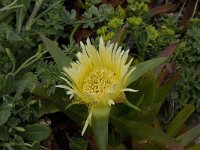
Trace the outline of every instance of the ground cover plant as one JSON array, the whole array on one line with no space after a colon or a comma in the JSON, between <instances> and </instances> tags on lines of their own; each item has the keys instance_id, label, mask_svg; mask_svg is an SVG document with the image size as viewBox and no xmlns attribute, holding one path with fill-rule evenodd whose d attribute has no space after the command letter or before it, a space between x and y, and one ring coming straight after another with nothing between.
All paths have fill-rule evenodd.
<instances>
[{"instance_id":1,"label":"ground cover plant","mask_svg":"<svg viewBox=\"0 0 200 150\"><path fill-rule=\"evenodd\" d=\"M195 150L200 149L198 138L200 134L199 115L199 98L200 94L199 81L199 42L200 22L198 14L199 1L139 0L124 0L120 1L98 0L77 0L73 1L65 0L0 0L0 7L0 142L0 150L38 150L42 149L57 150L64 150L68 149L77 150L91 150L95 149L104 150L148 149L171 150Z\"/></svg>"}]
</instances>

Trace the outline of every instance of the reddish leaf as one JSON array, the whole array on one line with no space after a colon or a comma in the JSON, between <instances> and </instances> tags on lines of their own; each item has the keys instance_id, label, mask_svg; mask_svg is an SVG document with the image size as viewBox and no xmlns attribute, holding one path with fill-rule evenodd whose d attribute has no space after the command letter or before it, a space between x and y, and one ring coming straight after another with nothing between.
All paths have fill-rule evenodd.
<instances>
[{"instance_id":1,"label":"reddish leaf","mask_svg":"<svg viewBox=\"0 0 200 150\"><path fill-rule=\"evenodd\" d=\"M156 70L156 74L160 74L159 75L158 77L160 81L164 81L165 78L166 80L169 76L170 75L171 77L172 73L174 73L176 69L175 66L176 68L176 63L174 62L172 62L167 65L162 65ZM158 56L161 57L171 57L172 55L173 54L180 43L181 42L177 42L175 43L174 43L170 45L165 49L162 51L161 52Z\"/></svg>"},{"instance_id":2,"label":"reddish leaf","mask_svg":"<svg viewBox=\"0 0 200 150\"><path fill-rule=\"evenodd\" d=\"M161 51L161 54L160 52L159 57L169 57L173 54L180 43L181 42L178 42L174 43L168 46L165 50Z\"/></svg>"},{"instance_id":3,"label":"reddish leaf","mask_svg":"<svg viewBox=\"0 0 200 150\"><path fill-rule=\"evenodd\" d=\"M171 79L174 74L175 74L176 70L176 62L174 61L170 63L169 63L166 65L165 66L162 70L161 72L157 70L159 72L160 72L157 79L159 84L162 85Z\"/></svg>"},{"instance_id":4,"label":"reddish leaf","mask_svg":"<svg viewBox=\"0 0 200 150\"><path fill-rule=\"evenodd\" d=\"M116 33L112 39L112 43L118 43L122 42L123 39L127 29L127 26L129 25L125 24L119 28Z\"/></svg>"}]
</instances>

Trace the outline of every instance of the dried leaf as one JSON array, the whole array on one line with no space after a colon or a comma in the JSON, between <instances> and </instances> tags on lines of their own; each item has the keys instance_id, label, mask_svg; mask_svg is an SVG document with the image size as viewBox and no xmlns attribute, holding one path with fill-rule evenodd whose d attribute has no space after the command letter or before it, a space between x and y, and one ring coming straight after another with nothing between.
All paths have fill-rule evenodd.
<instances>
[{"instance_id":1,"label":"dried leaf","mask_svg":"<svg viewBox=\"0 0 200 150\"><path fill-rule=\"evenodd\" d=\"M193 1L188 1L187 4L186 9L183 14L183 15L179 24L179 26L186 26L186 25L188 21L195 13L197 9L199 0L191 0Z\"/></svg>"},{"instance_id":2,"label":"dried leaf","mask_svg":"<svg viewBox=\"0 0 200 150\"><path fill-rule=\"evenodd\" d=\"M155 7L150 10L150 16L154 16L160 14L169 13L167 12L172 12L176 7L176 5L171 3L168 4L163 6L161 6Z\"/></svg>"}]
</instances>

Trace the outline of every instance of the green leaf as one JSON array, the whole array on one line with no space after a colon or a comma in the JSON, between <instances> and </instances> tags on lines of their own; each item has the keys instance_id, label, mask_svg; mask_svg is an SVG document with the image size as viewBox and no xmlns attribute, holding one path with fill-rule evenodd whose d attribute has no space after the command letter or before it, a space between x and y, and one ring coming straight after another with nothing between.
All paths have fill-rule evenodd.
<instances>
[{"instance_id":1,"label":"green leaf","mask_svg":"<svg viewBox=\"0 0 200 150\"><path fill-rule=\"evenodd\" d=\"M16 15L16 22L17 32L20 33L22 28L22 23L23 25L24 18L26 14L26 12L28 8L28 7L30 4L31 0L18 0L17 3L18 4L20 5L21 4L24 6L22 7L18 9L17 8Z\"/></svg>"},{"instance_id":2,"label":"green leaf","mask_svg":"<svg viewBox=\"0 0 200 150\"><path fill-rule=\"evenodd\" d=\"M87 141L84 140L79 138L73 138L69 139L70 143L69 144L71 150L87 150Z\"/></svg>"},{"instance_id":3,"label":"green leaf","mask_svg":"<svg viewBox=\"0 0 200 150\"><path fill-rule=\"evenodd\" d=\"M140 79L135 84L131 84L130 87L131 88L139 90L138 92L132 93L127 93L126 95L128 100L140 108L141 112L136 112L132 111L128 113L125 114L125 116L131 119L131 118L135 120L139 120L143 122L149 123L153 123L152 122L159 111L160 109L160 103L155 103L155 96L157 88L155 77L152 75L155 75L151 72L150 72L144 76Z\"/></svg>"},{"instance_id":4,"label":"green leaf","mask_svg":"<svg viewBox=\"0 0 200 150\"><path fill-rule=\"evenodd\" d=\"M120 114L115 115L118 117L123 117L130 120L136 120L147 123L148 124L152 124L153 121L158 113L160 109L161 104L159 103L154 103L154 104L140 108L141 112L135 111L128 111L127 108L123 108L119 107L118 108L122 109L120 110L117 109L117 111L120 111L122 112L117 112L118 113L122 113ZM116 112L116 110L114 110L115 112Z\"/></svg>"},{"instance_id":5,"label":"green leaf","mask_svg":"<svg viewBox=\"0 0 200 150\"><path fill-rule=\"evenodd\" d=\"M198 144L196 145L191 147L186 150L200 150L200 144Z\"/></svg>"},{"instance_id":6,"label":"green leaf","mask_svg":"<svg viewBox=\"0 0 200 150\"><path fill-rule=\"evenodd\" d=\"M31 124L33 125L28 125L24 127L27 130L24 132L19 132L20 135L27 141L33 142L34 141L42 141L46 139L50 136L51 132L51 128L46 125L36 124Z\"/></svg>"},{"instance_id":7,"label":"green leaf","mask_svg":"<svg viewBox=\"0 0 200 150\"><path fill-rule=\"evenodd\" d=\"M133 146L137 149L146 150L169 150L169 149L153 140L151 139L145 138L143 139L135 140L135 146Z\"/></svg>"},{"instance_id":8,"label":"green leaf","mask_svg":"<svg viewBox=\"0 0 200 150\"><path fill-rule=\"evenodd\" d=\"M128 79L127 84L128 85L135 81L149 71L154 69L160 65L161 64L165 62L168 58L164 57L158 57L160 58L155 58L141 63L137 64L131 68L131 69L135 67L137 68L131 73L131 74Z\"/></svg>"},{"instance_id":9,"label":"green leaf","mask_svg":"<svg viewBox=\"0 0 200 150\"><path fill-rule=\"evenodd\" d=\"M176 42L170 45L165 49L162 51L161 52L159 55L159 57L168 57L172 56L172 55L175 51L178 46L179 46L180 42L179 40L178 42Z\"/></svg>"},{"instance_id":10,"label":"green leaf","mask_svg":"<svg viewBox=\"0 0 200 150\"><path fill-rule=\"evenodd\" d=\"M143 138L147 138L155 141L163 145L170 150L184 150L183 146L180 145L176 140L169 136L165 133L158 129L154 128L153 127L141 122L135 121L126 121L128 120L123 121L119 119L115 118L114 121L115 125L119 124L124 126L124 128L128 128L125 130L128 130L130 134L134 137Z\"/></svg>"},{"instance_id":11,"label":"green leaf","mask_svg":"<svg viewBox=\"0 0 200 150\"><path fill-rule=\"evenodd\" d=\"M15 84L15 78L14 74L10 73L8 73L5 79L4 84L4 90L5 94L8 94L9 95L12 91Z\"/></svg>"},{"instance_id":12,"label":"green leaf","mask_svg":"<svg viewBox=\"0 0 200 150\"><path fill-rule=\"evenodd\" d=\"M15 58L13 54L9 48L6 48L6 52L12 63L12 74L14 72L16 64L16 62Z\"/></svg>"},{"instance_id":13,"label":"green leaf","mask_svg":"<svg viewBox=\"0 0 200 150\"><path fill-rule=\"evenodd\" d=\"M4 109L0 110L0 126L6 123L9 118L11 114L11 112L9 108Z\"/></svg>"},{"instance_id":14,"label":"green leaf","mask_svg":"<svg viewBox=\"0 0 200 150\"><path fill-rule=\"evenodd\" d=\"M17 80L15 84L17 90L15 91L19 94L20 94L26 91L30 91L30 90L34 84L37 80L36 76L31 72L27 72L25 73L22 75L21 75L20 79Z\"/></svg>"},{"instance_id":15,"label":"green leaf","mask_svg":"<svg viewBox=\"0 0 200 150\"><path fill-rule=\"evenodd\" d=\"M14 148L14 150L30 150L30 149L23 145L15 145Z\"/></svg>"},{"instance_id":16,"label":"green leaf","mask_svg":"<svg viewBox=\"0 0 200 150\"><path fill-rule=\"evenodd\" d=\"M159 87L156 92L155 101L156 102L163 102L161 101L165 100L166 96L171 92L173 88L176 84L176 83L180 76L180 72L177 72L171 79L164 84Z\"/></svg>"},{"instance_id":17,"label":"green leaf","mask_svg":"<svg viewBox=\"0 0 200 150\"><path fill-rule=\"evenodd\" d=\"M0 92L3 90L4 86L4 76L2 75L0 75Z\"/></svg>"},{"instance_id":18,"label":"green leaf","mask_svg":"<svg viewBox=\"0 0 200 150\"><path fill-rule=\"evenodd\" d=\"M4 126L0 126L0 140L3 141L7 141L9 137L8 129Z\"/></svg>"},{"instance_id":19,"label":"green leaf","mask_svg":"<svg viewBox=\"0 0 200 150\"><path fill-rule=\"evenodd\" d=\"M40 142L39 141L35 141L32 145L32 146L31 150L40 150Z\"/></svg>"},{"instance_id":20,"label":"green leaf","mask_svg":"<svg viewBox=\"0 0 200 150\"><path fill-rule=\"evenodd\" d=\"M140 80L139 84L138 95L140 91L141 95L143 95L142 101L140 102L139 103L138 107L140 107L140 108L145 106L149 106L154 103L155 98L156 86L156 82L154 77L152 73L149 73ZM134 94L136 94L135 92Z\"/></svg>"},{"instance_id":21,"label":"green leaf","mask_svg":"<svg viewBox=\"0 0 200 150\"><path fill-rule=\"evenodd\" d=\"M117 30L117 31L113 38L112 37L112 41L110 42L114 43L118 43L122 42L123 39L126 33L127 29L127 24L126 24L122 26Z\"/></svg>"},{"instance_id":22,"label":"green leaf","mask_svg":"<svg viewBox=\"0 0 200 150\"><path fill-rule=\"evenodd\" d=\"M40 36L46 47L46 48L52 56L57 64L58 65L60 65L62 67L68 67L70 65L71 59L72 58L67 57L61 49L57 46L56 46L55 42L54 42L50 40L46 37L43 34L39 33Z\"/></svg>"},{"instance_id":23,"label":"green leaf","mask_svg":"<svg viewBox=\"0 0 200 150\"><path fill-rule=\"evenodd\" d=\"M41 100L39 103L39 105L40 107L38 112L40 117L44 115L45 114L50 114L55 113L59 111L60 111L55 105L54 103L47 101Z\"/></svg>"},{"instance_id":24,"label":"green leaf","mask_svg":"<svg viewBox=\"0 0 200 150\"><path fill-rule=\"evenodd\" d=\"M23 42L23 39L16 33L12 31L8 31L6 37L7 40L11 42Z\"/></svg>"},{"instance_id":25,"label":"green leaf","mask_svg":"<svg viewBox=\"0 0 200 150\"><path fill-rule=\"evenodd\" d=\"M181 135L176 138L181 144L185 146L192 142L193 140L200 136L200 125L197 125L197 126L191 129L185 133Z\"/></svg>"},{"instance_id":26,"label":"green leaf","mask_svg":"<svg viewBox=\"0 0 200 150\"><path fill-rule=\"evenodd\" d=\"M189 104L185 106L176 116L170 124L167 130L167 132L170 136L175 137L180 130L183 125L185 122L190 116L193 112L194 112L195 108L193 105Z\"/></svg>"}]
</instances>

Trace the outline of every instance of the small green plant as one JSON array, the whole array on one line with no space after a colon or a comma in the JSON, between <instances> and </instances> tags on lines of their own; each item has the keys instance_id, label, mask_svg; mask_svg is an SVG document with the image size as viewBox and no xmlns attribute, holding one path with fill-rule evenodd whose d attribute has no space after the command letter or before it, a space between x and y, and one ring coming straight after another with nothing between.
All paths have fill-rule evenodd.
<instances>
[{"instance_id":1,"label":"small green plant","mask_svg":"<svg viewBox=\"0 0 200 150\"><path fill-rule=\"evenodd\" d=\"M180 81L177 83L176 104L177 109L181 108L183 106L188 103L193 103L196 107L196 111L199 112L199 105L200 107L199 98L199 70L199 63L198 65L199 59L199 52L200 54L199 47L200 43L199 42L199 34L196 34L199 32L200 28L198 24L200 20L196 18L190 20L186 34L186 35L181 43L178 48L174 57L174 58L178 63L178 67L182 72Z\"/></svg>"}]
</instances>

